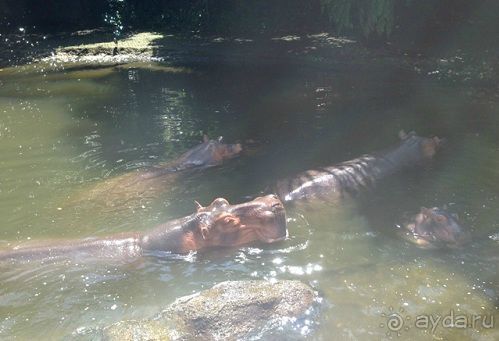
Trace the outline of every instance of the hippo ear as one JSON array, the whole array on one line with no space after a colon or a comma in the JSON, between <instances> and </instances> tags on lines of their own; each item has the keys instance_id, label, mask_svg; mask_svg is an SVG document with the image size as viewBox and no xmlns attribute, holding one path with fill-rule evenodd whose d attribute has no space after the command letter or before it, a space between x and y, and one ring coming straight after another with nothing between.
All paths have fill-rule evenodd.
<instances>
[{"instance_id":1,"label":"hippo ear","mask_svg":"<svg viewBox=\"0 0 499 341\"><path fill-rule=\"evenodd\" d=\"M400 130L398 134L398 135L401 140L405 140L408 136L406 132L404 130Z\"/></svg>"},{"instance_id":2,"label":"hippo ear","mask_svg":"<svg viewBox=\"0 0 499 341\"><path fill-rule=\"evenodd\" d=\"M421 207L420 209L420 213L426 216L430 216L432 212L430 211L432 210L425 207Z\"/></svg>"},{"instance_id":3,"label":"hippo ear","mask_svg":"<svg viewBox=\"0 0 499 341\"><path fill-rule=\"evenodd\" d=\"M209 137L205 134L203 136L203 142L206 143L209 141Z\"/></svg>"},{"instance_id":4,"label":"hippo ear","mask_svg":"<svg viewBox=\"0 0 499 341\"><path fill-rule=\"evenodd\" d=\"M198 201L194 200L195 206L196 204L196 210L199 212L202 208L203 210L203 207Z\"/></svg>"},{"instance_id":5,"label":"hippo ear","mask_svg":"<svg viewBox=\"0 0 499 341\"><path fill-rule=\"evenodd\" d=\"M417 136L415 131L411 131L408 133L407 133L403 130L402 129L399 133L399 137L401 140L405 140L411 137L416 136Z\"/></svg>"}]
</instances>

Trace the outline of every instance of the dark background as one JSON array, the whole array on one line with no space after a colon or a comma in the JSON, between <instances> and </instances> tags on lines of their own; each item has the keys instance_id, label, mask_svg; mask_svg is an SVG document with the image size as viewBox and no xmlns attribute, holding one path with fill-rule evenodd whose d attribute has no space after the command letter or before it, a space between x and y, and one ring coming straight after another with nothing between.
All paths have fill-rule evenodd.
<instances>
[{"instance_id":1,"label":"dark background","mask_svg":"<svg viewBox=\"0 0 499 341\"><path fill-rule=\"evenodd\" d=\"M244 36L286 34L300 34L323 31L354 37L368 44L381 44L387 41L404 46L420 49L431 49L442 45L463 44L472 48L486 48L498 43L496 38L499 31L499 2L494 0L426 0L420 1L408 0L261 0L107 0L1 0L0 5L0 32L17 32L21 26L29 33L41 32L52 33L107 27L118 35L134 30L154 30L188 34Z\"/></svg>"}]
</instances>

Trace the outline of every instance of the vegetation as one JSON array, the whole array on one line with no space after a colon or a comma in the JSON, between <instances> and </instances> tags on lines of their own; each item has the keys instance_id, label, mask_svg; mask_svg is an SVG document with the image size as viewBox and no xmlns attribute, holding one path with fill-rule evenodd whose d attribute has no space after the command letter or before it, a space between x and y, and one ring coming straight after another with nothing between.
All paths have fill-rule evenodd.
<instances>
[{"instance_id":1,"label":"vegetation","mask_svg":"<svg viewBox=\"0 0 499 341\"><path fill-rule=\"evenodd\" d=\"M345 31L360 30L364 36L377 35L388 35L392 32L394 20L394 0L320 0L322 12L328 16L330 22L334 24L340 31Z\"/></svg>"},{"instance_id":2,"label":"vegetation","mask_svg":"<svg viewBox=\"0 0 499 341\"><path fill-rule=\"evenodd\" d=\"M3 0L0 3L0 29L13 31L22 26L32 31L47 31L54 32L101 27L107 25L113 27L117 36L124 30L152 29L191 33L237 35L300 33L324 31L352 35L369 40L379 40L398 34L409 37L416 32L433 32L446 27L455 28L465 23L471 14L479 10L485 15L495 12L499 9L495 0L429 0L423 1L403 0L251 0L71 0Z\"/></svg>"}]
</instances>

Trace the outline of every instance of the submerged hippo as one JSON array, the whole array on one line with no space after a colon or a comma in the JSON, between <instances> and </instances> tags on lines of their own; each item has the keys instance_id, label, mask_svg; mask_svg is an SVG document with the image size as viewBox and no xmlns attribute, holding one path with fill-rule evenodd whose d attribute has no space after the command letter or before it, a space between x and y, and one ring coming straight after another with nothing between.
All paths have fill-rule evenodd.
<instances>
[{"instance_id":1,"label":"submerged hippo","mask_svg":"<svg viewBox=\"0 0 499 341\"><path fill-rule=\"evenodd\" d=\"M228 144L222 143L222 137L220 137L216 140L211 140L205 135L203 138L203 143L200 144L186 152L177 159L171 163L164 164L145 171L141 171L138 175L140 179L149 179L194 168L199 169L211 167L221 164L226 160L236 157L242 150L241 144Z\"/></svg>"},{"instance_id":2,"label":"submerged hippo","mask_svg":"<svg viewBox=\"0 0 499 341\"><path fill-rule=\"evenodd\" d=\"M276 186L275 191L284 203L305 202L314 199L332 200L339 199L349 194L353 194L371 186L378 180L405 168L413 166L426 159L430 159L435 155L441 144L441 140L437 137L427 138L418 136L413 132L407 134L402 131L399 135L401 142L396 146L389 149L362 156L358 158L335 165L315 170L308 170L294 177L279 181Z\"/></svg>"},{"instance_id":3,"label":"submerged hippo","mask_svg":"<svg viewBox=\"0 0 499 341\"><path fill-rule=\"evenodd\" d=\"M216 247L233 247L257 241L265 243L272 243L286 239L287 233L285 211L281 202L275 195L267 195L242 204L230 205L228 201L222 198L215 199L208 207L203 207L199 204L196 212L186 217L164 223L147 232L123 233L100 238L90 238L79 240L56 241L35 246L18 248L0 252L0 260L18 260L25 261L43 259L53 259L83 257L88 258L118 258L131 259L146 255L152 255L163 252L184 254L193 251L199 251Z\"/></svg>"},{"instance_id":4,"label":"submerged hippo","mask_svg":"<svg viewBox=\"0 0 499 341\"><path fill-rule=\"evenodd\" d=\"M167 190L176 177L190 170L198 170L222 164L224 161L238 156L242 150L241 144L224 144L221 137L217 140L210 140L204 135L204 142L186 152L174 161L149 168L135 171L111 178L97 184L92 188L71 198L70 203L74 205L80 205L84 203L98 204L105 207L118 208L134 208L141 205L146 201L156 197L161 193Z\"/></svg>"},{"instance_id":5,"label":"submerged hippo","mask_svg":"<svg viewBox=\"0 0 499 341\"><path fill-rule=\"evenodd\" d=\"M401 228L402 236L407 240L423 248L457 248L465 244L471 240L470 233L457 222L457 215L451 214L445 210L437 207L431 208L426 208L422 207L419 213L410 218Z\"/></svg>"}]
</instances>

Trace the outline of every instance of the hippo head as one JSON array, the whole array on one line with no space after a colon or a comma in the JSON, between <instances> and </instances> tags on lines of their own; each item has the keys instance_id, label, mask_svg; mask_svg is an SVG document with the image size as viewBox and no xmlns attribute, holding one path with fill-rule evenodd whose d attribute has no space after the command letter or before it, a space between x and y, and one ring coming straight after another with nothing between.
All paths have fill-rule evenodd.
<instances>
[{"instance_id":1,"label":"hippo head","mask_svg":"<svg viewBox=\"0 0 499 341\"><path fill-rule=\"evenodd\" d=\"M399 133L399 137L403 143L405 143L408 145L417 145L419 149L421 154L420 154L423 159L431 159L437 152L443 144L444 140L438 137L422 137L418 136L414 131L407 133L402 130Z\"/></svg>"},{"instance_id":2,"label":"hippo head","mask_svg":"<svg viewBox=\"0 0 499 341\"><path fill-rule=\"evenodd\" d=\"M470 233L462 227L457 221L457 216L437 207L433 208L426 208L422 207L420 212L411 218L404 226L404 237L408 240L423 248L440 248L444 247L451 248L456 248L461 246L470 240Z\"/></svg>"},{"instance_id":3,"label":"hippo head","mask_svg":"<svg viewBox=\"0 0 499 341\"><path fill-rule=\"evenodd\" d=\"M191 149L181 156L178 167L180 169L194 168L201 167L201 168L214 166L222 163L226 160L237 156L242 150L241 144L228 144L222 143L222 137L220 137L216 140L209 140L207 136L204 136L204 141L199 145Z\"/></svg>"},{"instance_id":4,"label":"hippo head","mask_svg":"<svg viewBox=\"0 0 499 341\"><path fill-rule=\"evenodd\" d=\"M192 236L195 247L186 247L189 249L195 249L215 247L230 247L242 245L256 241L260 241L266 243L272 243L286 239L287 233L285 211L282 202L274 195L267 195L242 204L230 205L226 199L220 198L214 200L209 206L203 207L198 204L198 209L194 216L190 230L193 231Z\"/></svg>"}]
</instances>

